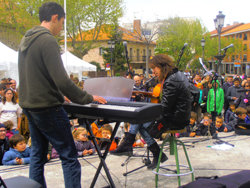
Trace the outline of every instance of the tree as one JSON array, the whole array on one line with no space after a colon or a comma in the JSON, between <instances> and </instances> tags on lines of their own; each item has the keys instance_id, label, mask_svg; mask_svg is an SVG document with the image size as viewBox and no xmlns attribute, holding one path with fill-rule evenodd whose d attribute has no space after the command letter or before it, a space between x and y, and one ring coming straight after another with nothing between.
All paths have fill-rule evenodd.
<instances>
[{"instance_id":1,"label":"tree","mask_svg":"<svg viewBox=\"0 0 250 188\"><path fill-rule=\"evenodd\" d=\"M115 44L113 49L108 48L104 48L104 51L103 56L105 65L105 67L107 63L112 63L112 69L113 69L115 73L121 72L126 70L125 64L126 62L125 56L123 55L124 49L122 37L122 32L119 28L117 21L116 20L114 24L111 28L111 31L110 42Z\"/></svg>"},{"instance_id":2,"label":"tree","mask_svg":"<svg viewBox=\"0 0 250 188\"><path fill-rule=\"evenodd\" d=\"M188 43L188 45L178 66L180 70L184 70L188 65L193 69L201 68L198 58L202 56L201 40L203 36L206 42L205 45L205 60L215 60L214 56L218 54L218 41L217 37L211 38L206 28L202 26L201 22L197 19L193 20L183 19L185 18L174 17L176 18L169 18L160 28L159 35L159 39L157 40L157 44L156 53L164 53L172 56L176 62L179 57L180 51L185 43ZM233 39L229 39L222 37L221 40L221 46L224 47L232 43L238 48L228 49L228 55L240 50L241 49L239 40Z\"/></svg>"},{"instance_id":3,"label":"tree","mask_svg":"<svg viewBox=\"0 0 250 188\"><path fill-rule=\"evenodd\" d=\"M70 44L74 50L77 55L81 57L87 53L89 49L91 49L94 43L98 38L99 33L102 25L104 24L111 23L114 18L118 18L122 16L123 11L122 6L122 0L71 0L67 0L67 8L66 12L67 20L67 35L70 39L71 43ZM35 25L39 24L38 13L39 7L45 2L47 2L51 0L0 0L1 4L0 13L0 20L6 19L7 14L8 16L8 22L6 23L11 23L12 27L16 27L16 32L20 33L23 35L27 29ZM84 36L82 35L83 31L89 30L90 28L94 28L94 32L93 36L91 40L85 40ZM63 6L65 0L54 0Z\"/></svg>"}]
</instances>

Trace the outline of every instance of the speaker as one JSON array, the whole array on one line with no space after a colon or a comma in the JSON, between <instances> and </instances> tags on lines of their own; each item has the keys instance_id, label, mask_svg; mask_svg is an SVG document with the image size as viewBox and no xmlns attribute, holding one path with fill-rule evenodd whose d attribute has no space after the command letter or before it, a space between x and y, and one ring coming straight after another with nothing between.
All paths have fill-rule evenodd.
<instances>
[{"instance_id":1,"label":"speaker","mask_svg":"<svg viewBox=\"0 0 250 188\"><path fill-rule=\"evenodd\" d=\"M33 180L28 178L28 177L21 176L17 176L17 177L8 178L4 180L2 180L1 176L0 179L0 187L3 188L42 188L41 184L40 184Z\"/></svg>"}]
</instances>

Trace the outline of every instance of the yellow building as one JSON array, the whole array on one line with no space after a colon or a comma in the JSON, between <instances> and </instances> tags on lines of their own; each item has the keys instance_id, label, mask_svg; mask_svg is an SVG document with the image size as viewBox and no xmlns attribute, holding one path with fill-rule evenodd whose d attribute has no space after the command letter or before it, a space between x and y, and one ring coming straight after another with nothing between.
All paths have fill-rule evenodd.
<instances>
[{"instance_id":1,"label":"yellow building","mask_svg":"<svg viewBox=\"0 0 250 188\"><path fill-rule=\"evenodd\" d=\"M149 57L153 55L156 44L153 42L147 41L143 35L141 29L141 21L139 20L135 20L134 23L134 30L130 31L124 28L120 27L119 28L120 31L122 31L122 40L127 42L128 55L132 68L135 73L140 73L138 74L145 72L146 65L147 45L149 48ZM95 46L93 49L89 50L87 54L82 59L88 62L94 61L100 64L103 70L104 69L105 69L104 61L102 56L103 50L103 48L108 48L109 46L108 41L110 41L110 35L112 27L109 25L103 25L98 36L98 38L94 45ZM82 36L83 40L87 41L92 40L94 33L94 29L90 30L82 33Z\"/></svg>"},{"instance_id":2,"label":"yellow building","mask_svg":"<svg viewBox=\"0 0 250 188\"><path fill-rule=\"evenodd\" d=\"M231 38L238 39L242 42L243 51L241 53L230 55L232 56L226 56L222 62L222 64L221 68L222 68L221 72L225 72L227 74L240 74L245 73L245 74L250 76L250 23L244 24L240 23L225 27L222 31L221 36L222 37L229 39ZM211 33L211 37L217 37L218 35L216 31L212 31Z\"/></svg>"}]
</instances>

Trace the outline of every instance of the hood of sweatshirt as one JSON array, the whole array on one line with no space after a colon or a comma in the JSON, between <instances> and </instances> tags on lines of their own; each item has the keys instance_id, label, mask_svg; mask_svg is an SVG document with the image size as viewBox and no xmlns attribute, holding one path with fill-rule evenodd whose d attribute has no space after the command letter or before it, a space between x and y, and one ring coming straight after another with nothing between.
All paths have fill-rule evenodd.
<instances>
[{"instance_id":1,"label":"hood of sweatshirt","mask_svg":"<svg viewBox=\"0 0 250 188\"><path fill-rule=\"evenodd\" d=\"M26 51L30 46L36 38L43 34L48 34L52 35L48 29L42 26L36 26L34 27L26 32L26 33L22 39L19 47L19 50L22 52Z\"/></svg>"},{"instance_id":2,"label":"hood of sweatshirt","mask_svg":"<svg viewBox=\"0 0 250 188\"><path fill-rule=\"evenodd\" d=\"M217 79L216 82L218 84L218 88L220 88L220 83ZM212 87L214 90L214 84L215 80L213 80L212 83Z\"/></svg>"}]
</instances>

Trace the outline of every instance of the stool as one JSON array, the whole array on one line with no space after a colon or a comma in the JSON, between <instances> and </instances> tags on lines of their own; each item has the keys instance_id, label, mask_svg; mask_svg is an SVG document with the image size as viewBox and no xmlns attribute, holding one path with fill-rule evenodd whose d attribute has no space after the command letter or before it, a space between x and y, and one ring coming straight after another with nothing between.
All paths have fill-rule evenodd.
<instances>
[{"instance_id":1,"label":"stool","mask_svg":"<svg viewBox=\"0 0 250 188\"><path fill-rule=\"evenodd\" d=\"M157 188L158 186L158 175L168 176L169 177L174 177L172 176L178 177L178 186L181 186L181 181L180 176L184 176L190 174L192 175L192 181L194 181L194 171L192 167L187 153L186 148L183 142L177 139L175 136L176 133L181 133L186 132L186 129L181 129L183 130L170 130L166 132L164 132L170 134L170 136L165 138L161 146L158 162L156 170L152 172L155 173L155 184ZM164 146L166 142L169 142L170 148L170 155L175 155L175 157L177 172L176 174L165 174L159 173L159 169L164 167L167 166L175 166L173 165L164 165L160 166L160 163ZM188 166L184 165L180 165L179 162L178 156L177 143L181 143L179 144L183 146L183 148L188 164ZM180 173L180 166L189 169L189 171L185 173Z\"/></svg>"}]
</instances>

